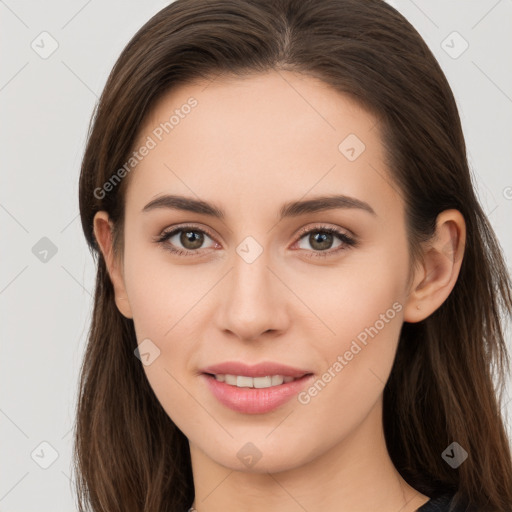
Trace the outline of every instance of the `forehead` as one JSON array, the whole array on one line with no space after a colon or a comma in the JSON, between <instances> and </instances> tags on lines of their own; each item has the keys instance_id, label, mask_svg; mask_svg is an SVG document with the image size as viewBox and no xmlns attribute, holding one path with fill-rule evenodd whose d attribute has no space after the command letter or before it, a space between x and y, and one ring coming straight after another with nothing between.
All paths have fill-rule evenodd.
<instances>
[{"instance_id":1,"label":"forehead","mask_svg":"<svg viewBox=\"0 0 512 512\"><path fill-rule=\"evenodd\" d=\"M267 198L269 202L275 197L298 198L310 192L323 194L335 191L356 196L370 196L372 191L391 200L394 193L385 176L383 148L380 141L378 120L346 95L341 94L316 78L284 71L242 77L218 77L212 80L179 85L163 96L146 117L139 131L135 150L145 145L152 145L129 178L133 182L128 189L127 202L141 204L162 192L177 192L212 199L220 203L228 201L261 207L261 198Z\"/></svg>"}]
</instances>

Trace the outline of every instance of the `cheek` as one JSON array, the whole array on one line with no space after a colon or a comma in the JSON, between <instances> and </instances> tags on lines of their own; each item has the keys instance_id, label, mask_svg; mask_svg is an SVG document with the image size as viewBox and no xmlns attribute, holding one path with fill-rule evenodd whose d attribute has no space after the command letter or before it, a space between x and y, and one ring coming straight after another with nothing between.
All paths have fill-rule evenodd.
<instances>
[{"instance_id":1,"label":"cheek","mask_svg":"<svg viewBox=\"0 0 512 512\"><path fill-rule=\"evenodd\" d=\"M324 364L323 373L317 386L304 396L304 403L314 399L318 404L337 404L334 408L340 413L349 406L356 416L359 407L361 415L380 395L391 370L395 356L402 324L408 263L405 245L401 248L389 247L350 260L350 265L333 268L329 279L320 278L320 270L316 279L310 274L298 282L302 295L307 297L309 306L328 328L321 328L322 335L315 340L316 355ZM323 286L312 286L313 281Z\"/></svg>"},{"instance_id":2,"label":"cheek","mask_svg":"<svg viewBox=\"0 0 512 512\"><path fill-rule=\"evenodd\" d=\"M352 276L346 278L343 286L332 286L329 291L328 298L317 296L316 306L322 319L329 328L321 338L316 341L319 358L324 362L326 372L336 373L338 385L343 388L345 396L357 396L363 393L372 372L385 382L391 369L398 342L403 316L403 306L398 290L394 291L394 283L387 279L382 279L379 284L367 277L359 278ZM330 382L328 375L325 379Z\"/></svg>"},{"instance_id":3,"label":"cheek","mask_svg":"<svg viewBox=\"0 0 512 512\"><path fill-rule=\"evenodd\" d=\"M151 363L143 366L149 383L162 407L179 428L187 428L181 421L191 417L197 417L199 413L188 393L189 384L188 365L196 349L202 327L199 317L201 310L199 302L211 286L208 276L202 277L189 268L175 266L143 251L132 252L126 259L125 270L126 285L132 311L135 331L138 344L147 339L151 340L151 350L157 355Z\"/></svg>"},{"instance_id":4,"label":"cheek","mask_svg":"<svg viewBox=\"0 0 512 512\"><path fill-rule=\"evenodd\" d=\"M173 263L169 255L162 248L140 244L130 244L127 239L125 258L125 282L138 340L148 337L163 340L172 337L173 331L180 327L182 319L186 322L201 298L211 286L211 271L194 266L177 265Z\"/></svg>"},{"instance_id":5,"label":"cheek","mask_svg":"<svg viewBox=\"0 0 512 512\"><path fill-rule=\"evenodd\" d=\"M359 336L364 339L365 330L376 324L380 332L388 331L388 325L399 323L401 318L396 319L397 313L403 309L403 305L407 275L407 253L405 249L399 250L395 247L383 247L378 250L356 253L338 266L329 269L318 267L293 278L295 290L304 300L325 327L323 337L329 346L342 344Z\"/></svg>"}]
</instances>

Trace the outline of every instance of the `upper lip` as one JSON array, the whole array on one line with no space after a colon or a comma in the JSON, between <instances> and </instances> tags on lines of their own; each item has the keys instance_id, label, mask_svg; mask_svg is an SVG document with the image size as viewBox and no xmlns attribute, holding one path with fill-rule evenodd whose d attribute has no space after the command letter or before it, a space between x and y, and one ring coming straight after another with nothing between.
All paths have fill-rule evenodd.
<instances>
[{"instance_id":1,"label":"upper lip","mask_svg":"<svg viewBox=\"0 0 512 512\"><path fill-rule=\"evenodd\" d=\"M253 365L248 365L244 363L235 361L228 361L200 369L201 372L210 374L223 375L227 374L232 375L254 377L260 377L276 375L288 376L298 378L311 373L310 371L297 368L273 362L263 362Z\"/></svg>"}]
</instances>

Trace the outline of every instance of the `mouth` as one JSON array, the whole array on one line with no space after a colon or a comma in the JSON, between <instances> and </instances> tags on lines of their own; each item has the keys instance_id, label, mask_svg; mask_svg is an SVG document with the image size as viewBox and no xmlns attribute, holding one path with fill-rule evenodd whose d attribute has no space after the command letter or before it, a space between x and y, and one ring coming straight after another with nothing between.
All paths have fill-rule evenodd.
<instances>
[{"instance_id":1,"label":"mouth","mask_svg":"<svg viewBox=\"0 0 512 512\"><path fill-rule=\"evenodd\" d=\"M216 381L240 388L249 388L264 389L279 386L301 379L307 375L313 375L311 374L304 374L298 377L278 374L258 377L254 377L243 375L221 374L212 374L206 373L204 374L214 378Z\"/></svg>"},{"instance_id":2,"label":"mouth","mask_svg":"<svg viewBox=\"0 0 512 512\"><path fill-rule=\"evenodd\" d=\"M314 373L307 373L297 376L278 374L254 377L245 375L210 373L202 373L200 376L205 383L207 388L220 404L238 413L247 414L264 414L276 410L298 395L306 386L310 385L314 378Z\"/></svg>"}]
</instances>

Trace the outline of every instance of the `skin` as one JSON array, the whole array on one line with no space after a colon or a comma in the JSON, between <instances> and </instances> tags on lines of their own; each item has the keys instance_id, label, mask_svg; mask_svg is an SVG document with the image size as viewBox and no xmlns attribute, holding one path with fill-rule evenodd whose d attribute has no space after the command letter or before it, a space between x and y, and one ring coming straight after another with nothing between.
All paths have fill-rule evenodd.
<instances>
[{"instance_id":1,"label":"skin","mask_svg":"<svg viewBox=\"0 0 512 512\"><path fill-rule=\"evenodd\" d=\"M459 211L449 210L439 214L435 238L424 246L424 260L413 266L408 250L403 202L386 168L377 120L347 97L314 78L283 71L183 85L166 94L144 120L136 147L192 95L199 103L131 172L126 196L124 252L117 258L112 250L111 226L106 212L97 213L93 225L116 292L116 303L123 316L133 318L138 342L148 338L160 349L160 356L143 369L162 407L189 439L198 512L217 512L229 510L297 512L302 510L412 512L430 499L409 486L395 469L387 451L382 426L382 393L391 370L403 321L420 322L440 306L450 293L459 273L465 241L465 223ZM247 415L233 411L218 402L198 376L201 367L229 360L249 362L275 361L309 370L320 378L365 328L372 325L396 303L400 310L307 405L293 399L271 413ZM376 214L354 208L338 208L279 220L279 210L285 202L336 193L344 194L368 203ZM142 213L145 204L166 192L209 201L227 212L224 219L164 207ZM180 242L179 234L163 245L153 241L166 229L186 222L208 231L197 257L171 254L168 246L191 249ZM334 234L329 257L314 256L321 252L307 234L298 239L299 228L320 226L334 227L357 238L358 244L334 253L341 243ZM352 132L367 146L356 160L350 162L337 146ZM264 251L250 264L235 251L248 235L254 238ZM238 451L250 441L262 456L251 468L237 458Z\"/></svg>"}]
</instances>

